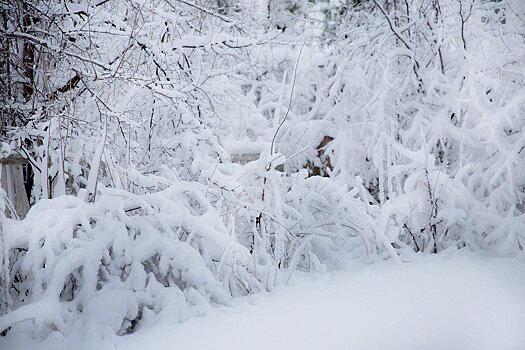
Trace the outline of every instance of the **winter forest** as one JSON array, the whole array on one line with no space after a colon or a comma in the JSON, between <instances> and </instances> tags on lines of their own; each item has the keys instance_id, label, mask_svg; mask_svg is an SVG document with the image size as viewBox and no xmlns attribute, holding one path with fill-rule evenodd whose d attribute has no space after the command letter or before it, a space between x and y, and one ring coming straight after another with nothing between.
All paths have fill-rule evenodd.
<instances>
[{"instance_id":1,"label":"winter forest","mask_svg":"<svg viewBox=\"0 0 525 350\"><path fill-rule=\"evenodd\" d=\"M0 349L296 349L525 349L525 0L1 0L0 52Z\"/></svg>"}]
</instances>

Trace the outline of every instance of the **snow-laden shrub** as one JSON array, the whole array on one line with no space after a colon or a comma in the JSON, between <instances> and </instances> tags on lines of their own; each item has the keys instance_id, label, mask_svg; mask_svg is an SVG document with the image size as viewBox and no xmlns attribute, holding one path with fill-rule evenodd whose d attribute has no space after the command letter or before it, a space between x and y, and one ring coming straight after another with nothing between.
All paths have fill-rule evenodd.
<instances>
[{"instance_id":1,"label":"snow-laden shrub","mask_svg":"<svg viewBox=\"0 0 525 350\"><path fill-rule=\"evenodd\" d=\"M288 174L275 170L276 166L284 162L284 154L270 155L266 152L257 162L253 162L242 168L242 176L238 179L242 187L238 189L238 195L230 201L237 204L229 210L235 223L235 231L239 242L248 248L256 260L257 276L269 290L275 283L286 281L296 268L308 271L317 271L344 267L350 259L374 260L376 256L397 258L397 254L385 234L377 224L379 209L376 205L369 204L362 199L368 194L362 185L353 187L333 179L317 176L309 177L306 168L296 173Z\"/></svg>"},{"instance_id":2,"label":"snow-laden shrub","mask_svg":"<svg viewBox=\"0 0 525 350\"><path fill-rule=\"evenodd\" d=\"M109 333L126 333L157 315L162 318L178 321L205 310L210 302L225 303L231 295L246 289L258 289L258 283L249 272L250 265L249 252L231 237L214 210L203 196L204 187L194 183L180 183L160 192L140 196L121 191L109 191L101 195L95 203L87 203L77 197L65 196L51 200L43 200L33 207L24 221L4 220L3 231L9 251L22 250L23 254L10 264L10 307L12 311L0 319L0 330L13 327L32 325L34 333L57 330L64 334L81 327L106 328Z\"/></svg>"},{"instance_id":3,"label":"snow-laden shrub","mask_svg":"<svg viewBox=\"0 0 525 350\"><path fill-rule=\"evenodd\" d=\"M309 240L309 248L305 252L306 256L301 263L303 269L308 270L321 263L330 268L340 268L348 263L349 259L355 259L360 258L366 260L372 259L378 254L377 245L383 250L385 242L375 223L377 212L377 207L365 204L361 198L363 189L358 187L351 188L346 184L324 177L316 176L306 177L306 169L302 171L292 178L294 182L286 196L286 203L300 214L300 219L292 227L292 231L299 237L304 237ZM391 249L389 243L386 249ZM394 253L394 258L398 257Z\"/></svg>"},{"instance_id":4,"label":"snow-laden shrub","mask_svg":"<svg viewBox=\"0 0 525 350\"><path fill-rule=\"evenodd\" d=\"M334 138L328 147L332 169L329 175L333 181L357 188L362 181L368 193L361 197L364 202L376 205L379 211L376 224L396 248L431 253L453 246L513 253L523 249L525 210L525 148L523 50L523 5L519 2L413 1L400 6L395 2L378 0L348 10L334 35L335 41L317 50L325 59L322 65L314 60L301 60L297 85L288 116L279 135L279 151L293 157L288 168L293 171L306 161L317 162L315 148L323 134ZM260 101L278 100L274 93L261 96ZM281 65L290 67L293 57L287 57ZM293 84L287 81L288 91Z\"/></svg>"},{"instance_id":5,"label":"snow-laden shrub","mask_svg":"<svg viewBox=\"0 0 525 350\"><path fill-rule=\"evenodd\" d=\"M377 207L363 205L360 191L321 177L306 177L306 170L290 177L267 166L268 157L241 168L245 179L236 185L242 191L233 191L228 200L214 203L226 212L220 214L210 203L210 187L197 183L181 182L157 193L134 195L126 191L103 188L92 204L80 197L65 196L39 201L22 221L4 219L3 228L6 252L10 252L8 286L8 313L0 318L0 328L14 333L30 331L34 336L41 337L55 330L65 335L75 331L125 334L156 320L181 321L192 315L204 313L210 304L227 302L230 297L271 289L277 284L287 282L296 269L315 271L342 267L350 257L366 259L377 255L376 245L385 246L384 235L373 225Z\"/></svg>"}]
</instances>

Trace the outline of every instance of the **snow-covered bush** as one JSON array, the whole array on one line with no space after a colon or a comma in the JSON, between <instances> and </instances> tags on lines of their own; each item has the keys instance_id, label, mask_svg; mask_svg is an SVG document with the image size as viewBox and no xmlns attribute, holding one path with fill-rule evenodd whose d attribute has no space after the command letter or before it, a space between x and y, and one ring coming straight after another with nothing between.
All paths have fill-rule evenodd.
<instances>
[{"instance_id":1,"label":"snow-covered bush","mask_svg":"<svg viewBox=\"0 0 525 350\"><path fill-rule=\"evenodd\" d=\"M251 261L248 250L235 241L234 237L228 234L216 212L204 197L205 187L194 183L180 183L155 194L135 195L123 191L109 190L101 195L95 203L88 203L77 197L67 196L38 202L24 221L5 220L3 225L4 239L8 250L24 250L23 255L10 264L10 306L13 311L0 319L0 328L15 327L23 321L32 320L35 334L47 330L56 330L65 334L78 327L106 327L111 332L126 333L150 319L154 313L165 319L182 320L193 314L203 313L211 302L223 303L242 289L258 289L260 284L249 272Z\"/></svg>"},{"instance_id":2,"label":"snow-covered bush","mask_svg":"<svg viewBox=\"0 0 525 350\"><path fill-rule=\"evenodd\" d=\"M419 0L402 3L395 1L377 1L365 2L341 14L346 18L335 33L327 34L334 43L318 50L325 59L323 66L313 60L301 62L298 87L289 117L280 134L279 152L294 154L287 169L297 170L306 162L318 162L315 148L324 134L333 138L328 147L331 166L330 178L355 188L362 182L369 191L361 199L379 207L378 225L392 244L399 248L408 246L411 251L435 252L452 246L512 252L523 249L523 230L525 191L523 169L525 165L524 144L524 86L522 5L518 2L504 4L500 2L432 1Z\"/></svg>"}]
</instances>

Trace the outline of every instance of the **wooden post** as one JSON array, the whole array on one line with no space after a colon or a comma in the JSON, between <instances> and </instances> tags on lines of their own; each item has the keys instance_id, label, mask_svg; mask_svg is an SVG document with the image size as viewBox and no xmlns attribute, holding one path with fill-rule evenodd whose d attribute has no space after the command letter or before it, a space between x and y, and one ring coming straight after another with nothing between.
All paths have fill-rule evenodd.
<instances>
[{"instance_id":1,"label":"wooden post","mask_svg":"<svg viewBox=\"0 0 525 350\"><path fill-rule=\"evenodd\" d=\"M25 186L26 179L24 179L24 167L30 167L27 161L21 157L13 155L8 156L8 157L0 159L0 164L1 168L0 173L0 185L7 195L7 198L14 208L17 216L21 219L25 217L30 208L28 195Z\"/></svg>"}]
</instances>

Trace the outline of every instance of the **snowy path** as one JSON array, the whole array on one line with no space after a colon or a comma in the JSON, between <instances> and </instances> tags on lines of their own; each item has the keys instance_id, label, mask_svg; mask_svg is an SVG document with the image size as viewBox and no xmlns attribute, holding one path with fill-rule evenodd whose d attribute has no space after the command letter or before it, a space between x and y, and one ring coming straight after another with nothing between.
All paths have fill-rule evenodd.
<instances>
[{"instance_id":1,"label":"snowy path","mask_svg":"<svg viewBox=\"0 0 525 350\"><path fill-rule=\"evenodd\" d=\"M273 293L239 301L232 307L215 309L212 314L174 326L164 325L119 339L116 344L106 344L108 349L131 350L163 349L200 350L243 350L276 349L299 350L394 349L405 350L410 349L525 350L525 262L512 259L485 259L461 257L447 261L439 260L425 261L420 264L406 264L400 267L387 264L375 265L320 277L300 276L292 286L282 288ZM73 348L70 343L67 348L79 349L78 342Z\"/></svg>"}]
</instances>

